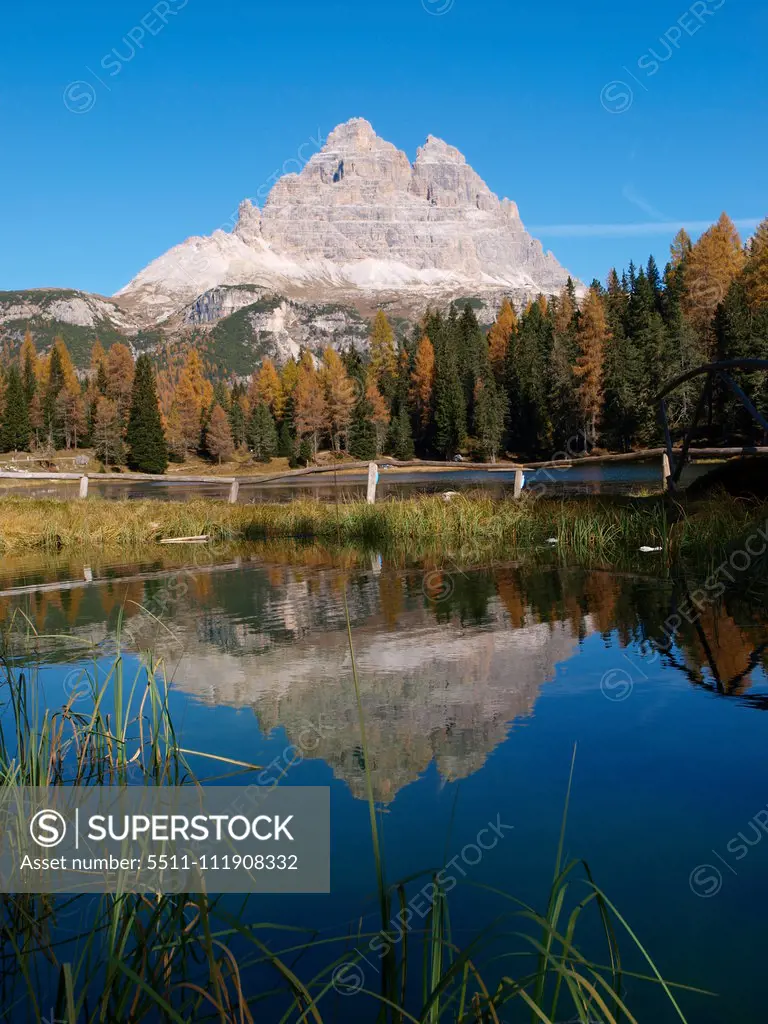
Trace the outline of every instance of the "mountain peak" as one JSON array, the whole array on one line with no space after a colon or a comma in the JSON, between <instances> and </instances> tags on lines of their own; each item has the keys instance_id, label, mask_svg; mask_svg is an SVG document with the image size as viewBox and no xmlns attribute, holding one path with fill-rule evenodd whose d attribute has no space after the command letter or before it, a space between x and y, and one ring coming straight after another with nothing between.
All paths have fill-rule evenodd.
<instances>
[{"instance_id":1,"label":"mountain peak","mask_svg":"<svg viewBox=\"0 0 768 1024\"><path fill-rule=\"evenodd\" d=\"M356 117L338 125L331 131L326 140L323 150L330 150L346 148L350 146L366 148L376 141L380 141L371 123L363 118Z\"/></svg>"},{"instance_id":2,"label":"mountain peak","mask_svg":"<svg viewBox=\"0 0 768 1024\"><path fill-rule=\"evenodd\" d=\"M417 152L416 164L429 163L451 163L459 165L466 165L466 158L458 149L448 144L444 140L429 134L425 143Z\"/></svg>"},{"instance_id":3,"label":"mountain peak","mask_svg":"<svg viewBox=\"0 0 768 1024\"><path fill-rule=\"evenodd\" d=\"M217 231L210 239L192 239L155 261L119 293L160 320L159 311L172 312L212 288L239 285L254 286L293 298L363 304L367 308L385 301L410 304L446 301L461 295L506 295L522 302L540 293L555 294L566 284L569 273L526 232L513 202L500 200L455 147L430 134L412 164L405 152L378 136L369 121L357 117L338 125L298 174L286 174L273 185L262 210L244 202L233 234Z\"/></svg>"}]
</instances>

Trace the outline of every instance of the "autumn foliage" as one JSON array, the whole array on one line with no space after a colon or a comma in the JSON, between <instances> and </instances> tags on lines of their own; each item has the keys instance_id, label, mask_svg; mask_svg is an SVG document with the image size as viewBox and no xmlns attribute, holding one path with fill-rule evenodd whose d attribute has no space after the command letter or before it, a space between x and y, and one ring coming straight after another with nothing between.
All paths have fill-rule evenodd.
<instances>
[{"instance_id":1,"label":"autumn foliage","mask_svg":"<svg viewBox=\"0 0 768 1024\"><path fill-rule=\"evenodd\" d=\"M571 282L557 295L534 297L520 308L504 298L491 324L482 328L474 303L453 304L446 310L429 309L412 329L394 328L383 309L374 314L365 350L313 345L281 363L265 357L250 378L227 378L191 338L162 343L137 358L128 343L94 344L88 367L77 371L63 338L39 350L32 333L0 341L0 449L49 453L58 449L92 448L104 464L163 473L169 459L180 462L194 455L222 464L236 455L266 462L278 455L297 465L315 460L324 448L331 456L451 458L458 453L491 461L504 452L514 456L583 451L597 444L618 451L657 445L661 440L654 398L664 382L712 359L768 358L768 219L745 245L725 213L694 242L682 229L671 242L669 262L661 272L652 256L644 267L631 266L586 289ZM712 440L733 437L744 443L756 442L755 426L739 411L730 393L712 395L708 429ZM683 430L698 399L693 385L686 384L670 398L668 412L673 432ZM758 408L768 407L768 374L739 374L739 384Z\"/></svg>"}]
</instances>

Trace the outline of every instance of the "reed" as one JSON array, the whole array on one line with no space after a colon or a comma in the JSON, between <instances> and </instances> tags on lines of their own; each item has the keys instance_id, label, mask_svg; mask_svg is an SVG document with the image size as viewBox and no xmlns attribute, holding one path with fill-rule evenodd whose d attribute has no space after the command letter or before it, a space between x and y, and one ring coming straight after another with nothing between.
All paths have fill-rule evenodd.
<instances>
[{"instance_id":1,"label":"reed","mask_svg":"<svg viewBox=\"0 0 768 1024\"><path fill-rule=\"evenodd\" d=\"M212 543L282 539L304 539L377 548L398 547L422 551L480 548L489 555L501 556L553 546L577 558L613 560L644 547L663 548L663 560L710 558L737 545L751 530L768 522L768 505L720 495L689 506L658 498L613 500L597 498L561 500L547 498L499 501L482 494L467 494L446 502L440 497L426 497L369 505L359 502L324 503L298 500L289 504L230 505L207 500L185 502L87 500L82 502L42 501L12 498L0 501L0 550L13 553L24 550L141 553L163 539L206 535Z\"/></svg>"}]
</instances>

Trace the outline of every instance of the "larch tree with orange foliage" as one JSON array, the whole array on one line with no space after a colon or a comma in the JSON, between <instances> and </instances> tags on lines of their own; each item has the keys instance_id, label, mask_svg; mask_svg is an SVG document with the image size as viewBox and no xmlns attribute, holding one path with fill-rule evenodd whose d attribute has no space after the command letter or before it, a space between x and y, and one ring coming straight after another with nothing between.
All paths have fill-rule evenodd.
<instances>
[{"instance_id":1,"label":"larch tree with orange foliage","mask_svg":"<svg viewBox=\"0 0 768 1024\"><path fill-rule=\"evenodd\" d=\"M685 258L684 285L682 304L684 314L697 331L711 354L714 344L712 322L716 309L724 300L732 283L744 266L745 256L740 237L731 219L723 212L716 224L703 233Z\"/></svg>"},{"instance_id":2,"label":"larch tree with orange foliage","mask_svg":"<svg viewBox=\"0 0 768 1024\"><path fill-rule=\"evenodd\" d=\"M280 380L283 394L286 401L289 401L292 397L298 382L299 370L298 364L295 359L291 358L283 366L280 376Z\"/></svg>"},{"instance_id":3,"label":"larch tree with orange foliage","mask_svg":"<svg viewBox=\"0 0 768 1024\"><path fill-rule=\"evenodd\" d=\"M595 444L597 437L597 427L602 409L603 397L603 373L606 345L610 337L602 298L594 286L589 291L581 307L577 335L578 355L574 369L574 374L578 381L577 396L579 406L585 425L585 437Z\"/></svg>"},{"instance_id":4,"label":"larch tree with orange foliage","mask_svg":"<svg viewBox=\"0 0 768 1024\"><path fill-rule=\"evenodd\" d=\"M228 416L217 402L213 408L206 432L206 447L208 452L219 464L232 458L234 451L234 443Z\"/></svg>"},{"instance_id":5,"label":"larch tree with orange foliage","mask_svg":"<svg viewBox=\"0 0 768 1024\"><path fill-rule=\"evenodd\" d=\"M426 431L433 417L433 404L435 381L435 352L430 338L425 334L418 343L414 359L414 367L411 377L410 400L415 412L422 434Z\"/></svg>"},{"instance_id":6,"label":"larch tree with orange foliage","mask_svg":"<svg viewBox=\"0 0 768 1024\"><path fill-rule=\"evenodd\" d=\"M121 422L126 423L130 408L135 369L133 355L129 347L119 342L111 346L107 355L106 364L107 388L106 393L108 398L115 402Z\"/></svg>"},{"instance_id":7,"label":"larch tree with orange foliage","mask_svg":"<svg viewBox=\"0 0 768 1024\"><path fill-rule=\"evenodd\" d=\"M369 380L366 387L366 398L370 411L370 419L374 426L376 434L376 448L377 454L381 454L384 448L391 420L390 409L385 399L374 382Z\"/></svg>"},{"instance_id":8,"label":"larch tree with orange foliage","mask_svg":"<svg viewBox=\"0 0 768 1024\"><path fill-rule=\"evenodd\" d=\"M331 441L333 450L337 453L341 451L342 441L346 436L357 400L357 395L354 384L348 375L339 354L329 346L323 353L323 365L320 376L324 392L326 412L326 425Z\"/></svg>"},{"instance_id":9,"label":"larch tree with orange foliage","mask_svg":"<svg viewBox=\"0 0 768 1024\"><path fill-rule=\"evenodd\" d=\"M756 313L761 307L768 307L768 217L758 225L754 235L750 241L747 260L744 269L744 279L747 301L751 310Z\"/></svg>"},{"instance_id":10,"label":"larch tree with orange foliage","mask_svg":"<svg viewBox=\"0 0 768 1024\"><path fill-rule=\"evenodd\" d=\"M488 334L489 355L491 366L497 381L501 381L504 376L504 369L510 342L517 329L517 317L514 309L509 300L505 298L494 323L491 327Z\"/></svg>"},{"instance_id":11,"label":"larch tree with orange foliage","mask_svg":"<svg viewBox=\"0 0 768 1024\"><path fill-rule=\"evenodd\" d=\"M206 379L200 354L192 347L188 353L175 393L171 414L175 409L179 435L186 453L197 452L201 448L202 432L206 425L204 417L213 402L213 387L210 381ZM171 429L169 416L169 430Z\"/></svg>"},{"instance_id":12,"label":"larch tree with orange foliage","mask_svg":"<svg viewBox=\"0 0 768 1024\"><path fill-rule=\"evenodd\" d=\"M125 456L125 450L123 440L123 426L117 404L114 400L101 396L97 402L93 428L93 438L96 455L102 462L106 466L123 464Z\"/></svg>"},{"instance_id":13,"label":"larch tree with orange foliage","mask_svg":"<svg viewBox=\"0 0 768 1024\"><path fill-rule=\"evenodd\" d=\"M387 317L383 310L379 310L374 318L369 339L370 375L376 384L383 393L388 394L392 387L397 373L397 350L394 333Z\"/></svg>"},{"instance_id":14,"label":"larch tree with orange foliage","mask_svg":"<svg viewBox=\"0 0 768 1024\"><path fill-rule=\"evenodd\" d=\"M328 416L324 388L310 357L308 361L302 358L299 368L298 379L293 395L295 424L297 434L300 438L309 440L313 459L316 461L320 437L326 426Z\"/></svg>"},{"instance_id":15,"label":"larch tree with orange foliage","mask_svg":"<svg viewBox=\"0 0 768 1024\"><path fill-rule=\"evenodd\" d=\"M49 356L46 360L39 360L38 366L40 374L39 386L43 399L41 403L41 428L48 447L57 448L61 447L66 443L70 448L72 435L69 424L65 423L65 410L72 410L80 394L80 387L72 361L62 337L56 337Z\"/></svg>"},{"instance_id":16,"label":"larch tree with orange foliage","mask_svg":"<svg viewBox=\"0 0 768 1024\"><path fill-rule=\"evenodd\" d=\"M260 403L265 403L276 420L281 420L283 415L286 401L281 379L272 360L266 357L262 363L260 369L252 375L248 396L249 411L251 411Z\"/></svg>"}]
</instances>

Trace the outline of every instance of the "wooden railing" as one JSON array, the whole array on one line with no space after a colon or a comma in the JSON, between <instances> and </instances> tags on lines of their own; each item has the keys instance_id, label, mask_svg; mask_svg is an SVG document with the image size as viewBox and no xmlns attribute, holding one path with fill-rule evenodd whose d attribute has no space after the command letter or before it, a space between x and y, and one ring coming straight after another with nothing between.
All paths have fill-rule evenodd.
<instances>
[{"instance_id":1,"label":"wooden railing","mask_svg":"<svg viewBox=\"0 0 768 1024\"><path fill-rule=\"evenodd\" d=\"M407 469L437 468L444 471L482 471L492 474L506 472L515 473L514 494L517 498L522 493L525 473L546 470L558 470L615 463L628 463L659 458L663 459L662 482L670 475L671 460L680 455L680 467L686 458L724 458L748 454L768 455L768 447L716 448L691 449L685 445L681 448L659 448L639 452L594 456L526 463L498 462L494 464L461 462L457 463L410 461L406 462L385 457L375 462L347 462L324 466L316 466L264 476L253 475L233 477L171 474L159 475L136 473L79 473L50 471L14 472L0 469L0 480L70 482L79 484L78 495L81 499L88 498L90 482L120 482L126 484L141 482L200 485L210 488L218 485L228 488L227 499L231 505L237 502L242 485L256 486L272 485L312 476L334 474L344 478L348 474L367 473L369 503L375 501L380 468Z\"/></svg>"},{"instance_id":2,"label":"wooden railing","mask_svg":"<svg viewBox=\"0 0 768 1024\"><path fill-rule=\"evenodd\" d=\"M739 385L735 382L728 371L737 370L756 372L768 370L768 359L745 358L722 361L706 364L680 375L667 384L657 397L660 418L666 441L663 471L665 489L676 490L686 461L692 451L690 447L693 437L705 408L712 399L715 384L719 382L725 385L768 436L768 419L761 413ZM666 401L669 395L683 384L700 376L706 378L693 415L693 421L685 434L679 458L675 457L677 452L673 446ZM738 454L764 454L767 449L760 447L744 447Z\"/></svg>"}]
</instances>

